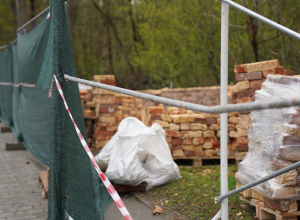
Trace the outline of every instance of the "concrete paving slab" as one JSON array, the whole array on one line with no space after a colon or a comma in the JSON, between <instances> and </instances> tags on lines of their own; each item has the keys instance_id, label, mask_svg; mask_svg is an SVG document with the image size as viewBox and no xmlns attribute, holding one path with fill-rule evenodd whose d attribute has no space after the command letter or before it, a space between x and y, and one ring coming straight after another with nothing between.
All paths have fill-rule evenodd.
<instances>
[{"instance_id":1,"label":"concrete paving slab","mask_svg":"<svg viewBox=\"0 0 300 220\"><path fill-rule=\"evenodd\" d=\"M155 216L152 214L152 210L151 208L129 193L121 193L120 196L124 204L128 210L134 220L165 220L167 219L161 216ZM109 206L104 216L104 220L124 220L124 218L121 214L114 202Z\"/></svg>"}]
</instances>

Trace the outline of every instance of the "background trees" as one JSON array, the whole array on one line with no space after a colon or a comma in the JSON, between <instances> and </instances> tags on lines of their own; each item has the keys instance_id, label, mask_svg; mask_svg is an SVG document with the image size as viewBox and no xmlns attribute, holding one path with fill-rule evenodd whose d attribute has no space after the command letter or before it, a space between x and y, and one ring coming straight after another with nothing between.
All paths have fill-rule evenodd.
<instances>
[{"instance_id":1,"label":"background trees","mask_svg":"<svg viewBox=\"0 0 300 220\"><path fill-rule=\"evenodd\" d=\"M71 20L70 28L76 65L81 77L89 79L96 74L115 74L118 86L134 89L161 88L166 86L181 87L207 86L219 84L220 60L220 2L203 0L68 0L68 16ZM238 64L273 59L279 59L281 64L299 74L299 67L300 45L299 41L231 7L230 17L229 82L234 82L233 64ZM235 0L240 4L300 33L300 5L297 0ZM36 14L48 5L48 1L22 0L0 0L0 44L2 45L14 40L16 27L20 25L21 13L17 6L21 2L28 19Z\"/></svg>"}]
</instances>

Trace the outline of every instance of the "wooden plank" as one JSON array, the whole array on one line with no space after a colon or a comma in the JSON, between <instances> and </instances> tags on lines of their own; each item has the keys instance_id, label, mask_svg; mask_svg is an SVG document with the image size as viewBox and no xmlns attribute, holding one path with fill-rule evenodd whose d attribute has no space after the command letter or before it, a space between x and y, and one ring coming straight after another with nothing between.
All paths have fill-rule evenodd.
<instances>
[{"instance_id":1,"label":"wooden plank","mask_svg":"<svg viewBox=\"0 0 300 220\"><path fill-rule=\"evenodd\" d=\"M211 157L173 157L173 160L179 160L194 159L209 160L220 159L220 157L218 156L213 156ZM229 156L228 159L235 159L235 157L233 156Z\"/></svg>"},{"instance_id":2,"label":"wooden plank","mask_svg":"<svg viewBox=\"0 0 300 220\"><path fill-rule=\"evenodd\" d=\"M194 159L193 162L193 167L202 167L202 159Z\"/></svg>"},{"instance_id":3,"label":"wooden plank","mask_svg":"<svg viewBox=\"0 0 300 220\"><path fill-rule=\"evenodd\" d=\"M6 143L6 149L7 151L16 150L26 150L26 149L22 143L14 142L16 143Z\"/></svg>"},{"instance_id":4,"label":"wooden plank","mask_svg":"<svg viewBox=\"0 0 300 220\"><path fill-rule=\"evenodd\" d=\"M141 191L145 190L146 185L147 185L146 183L142 183L136 186L129 186L117 184L112 183L112 184L118 193L124 192L135 191Z\"/></svg>"},{"instance_id":5,"label":"wooden plank","mask_svg":"<svg viewBox=\"0 0 300 220\"><path fill-rule=\"evenodd\" d=\"M12 132L11 128L8 126L5 126L1 127L0 131L1 133L5 133Z\"/></svg>"},{"instance_id":6,"label":"wooden plank","mask_svg":"<svg viewBox=\"0 0 300 220\"><path fill-rule=\"evenodd\" d=\"M256 207L256 217L257 215L258 219L263 220L275 220L276 216L274 212L272 211L270 212L267 208L267 211L265 207L262 207L262 203L260 202L259 202Z\"/></svg>"},{"instance_id":7,"label":"wooden plank","mask_svg":"<svg viewBox=\"0 0 300 220\"><path fill-rule=\"evenodd\" d=\"M84 119L89 120L97 120L100 118L97 116L84 116Z\"/></svg>"},{"instance_id":8,"label":"wooden plank","mask_svg":"<svg viewBox=\"0 0 300 220\"><path fill-rule=\"evenodd\" d=\"M203 160L220 160L220 157L218 156L214 156L210 157L173 157L174 162L176 160L192 160L193 167L202 167L203 165ZM231 156L230 157L229 155L228 160L231 160L235 161L235 157Z\"/></svg>"}]
</instances>

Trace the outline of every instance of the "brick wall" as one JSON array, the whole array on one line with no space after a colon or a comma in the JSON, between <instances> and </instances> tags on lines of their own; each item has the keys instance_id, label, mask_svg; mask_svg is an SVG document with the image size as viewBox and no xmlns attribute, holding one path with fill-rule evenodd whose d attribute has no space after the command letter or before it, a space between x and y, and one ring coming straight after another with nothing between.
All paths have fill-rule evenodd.
<instances>
[{"instance_id":1,"label":"brick wall","mask_svg":"<svg viewBox=\"0 0 300 220\"><path fill-rule=\"evenodd\" d=\"M169 108L149 101L131 97L101 89L95 88L81 92L82 103L85 117L97 117L94 127L94 135L88 139L89 144L96 148L102 148L115 133L120 122L125 118L131 116L136 117L149 126L156 122L160 124L165 130L167 135L167 140L174 157L190 157L194 155L205 156L219 155L219 147L220 125L219 115L202 114L177 108ZM228 103L242 103L255 101L254 95L256 90L260 89L265 79L268 74L294 75L294 72L286 69L280 65L278 60L272 60L256 63L237 65L234 68L236 75L237 84L228 86ZM163 97L194 103L209 106L220 105L220 87L215 86L213 87L182 88L174 89L165 88L160 90L143 90L142 92ZM251 125L250 112L229 113L228 135L229 151L231 156L235 151L242 152L248 152L248 132ZM93 77L94 81L111 85L115 85L115 76L97 75ZM193 118L194 121L189 121L183 122L174 121L176 117ZM198 148L192 147L193 146L198 146Z\"/></svg>"}]
</instances>

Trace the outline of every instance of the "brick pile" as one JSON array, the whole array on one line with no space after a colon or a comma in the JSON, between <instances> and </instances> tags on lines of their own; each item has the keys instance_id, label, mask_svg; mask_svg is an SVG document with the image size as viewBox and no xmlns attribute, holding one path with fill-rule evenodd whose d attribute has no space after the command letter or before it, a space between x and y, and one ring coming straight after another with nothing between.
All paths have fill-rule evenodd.
<instances>
[{"instance_id":1,"label":"brick pile","mask_svg":"<svg viewBox=\"0 0 300 220\"><path fill-rule=\"evenodd\" d=\"M118 126L122 120L127 117L135 117L140 120L144 122L145 122L145 114L143 110L142 100L138 98L133 97L121 94L116 94L116 105L117 103L115 115L116 115L116 122Z\"/></svg>"},{"instance_id":2,"label":"brick pile","mask_svg":"<svg viewBox=\"0 0 300 220\"><path fill-rule=\"evenodd\" d=\"M264 81L269 74L275 75L287 75L291 76L294 75L294 71L287 70L279 64L279 60L274 60L260 62L238 65L234 65L234 70L237 83L236 86L237 91L233 93L232 97L237 99L237 103L255 102L255 91L260 90ZM248 152L248 134L251 124L250 113L252 112L243 112L239 114L239 121L237 125L238 141L237 152Z\"/></svg>"},{"instance_id":3,"label":"brick pile","mask_svg":"<svg viewBox=\"0 0 300 220\"><path fill-rule=\"evenodd\" d=\"M202 105L211 106L220 105L220 87L218 86L213 86L211 87L206 87L184 88L178 88L174 89L164 88L160 90L142 90L141 92L154 95L172 99L189 102ZM236 98L233 98L232 93L237 90L235 85L229 85L228 88L228 102L229 104L236 103ZM152 102L143 100L143 106L147 109L151 106L156 105Z\"/></svg>"},{"instance_id":4,"label":"brick pile","mask_svg":"<svg viewBox=\"0 0 300 220\"><path fill-rule=\"evenodd\" d=\"M149 126L156 122L164 128L166 135L166 140L174 158L208 157L219 156L220 150L220 114L201 114L192 111L174 107L169 107L165 110L163 105L156 106L150 107L149 106L148 113ZM234 156L237 139L236 123L238 123L239 118L237 113L229 113L228 136L229 134L228 143L228 148L229 156Z\"/></svg>"},{"instance_id":5,"label":"brick pile","mask_svg":"<svg viewBox=\"0 0 300 220\"><path fill-rule=\"evenodd\" d=\"M289 107L291 108L269 109L252 112L251 116L253 121L251 130L249 132L249 151L245 160L239 165L239 169L236 175L237 185L237 189L243 185L256 180L276 171L284 168L300 160L300 150L299 146L300 140L300 111L299 107ZM254 199L263 205L277 211L283 217L277 219L297 219L296 213L291 213L299 211L300 199L300 169L297 168L272 179L241 193L243 197ZM300 79L297 77L290 77L278 75L276 76L268 76L264 85L261 91L257 91L255 95L257 101L266 101L272 99L274 100L292 98L296 97L300 90Z\"/></svg>"},{"instance_id":6,"label":"brick pile","mask_svg":"<svg viewBox=\"0 0 300 220\"><path fill-rule=\"evenodd\" d=\"M96 123L94 124L93 137L88 139L93 141L89 144L98 149L104 147L107 142L111 139L113 135L117 132L118 126L123 119L130 116L135 117L145 122L145 114L142 108L142 100L140 99L117 93L113 92L103 89L93 87L93 90L81 91L82 104L84 109L84 116L87 118L94 116L96 119ZM115 86L115 75L93 75L93 81L109 85Z\"/></svg>"},{"instance_id":7,"label":"brick pile","mask_svg":"<svg viewBox=\"0 0 300 220\"><path fill-rule=\"evenodd\" d=\"M95 116L95 106L92 99L93 95L92 94L92 88L85 88L85 87L82 89L80 89L80 93L82 108L83 106L84 115L87 116Z\"/></svg>"},{"instance_id":8,"label":"brick pile","mask_svg":"<svg viewBox=\"0 0 300 220\"><path fill-rule=\"evenodd\" d=\"M117 130L117 126L115 114L116 104L116 93L106 90L98 88L93 88L93 102L95 105L95 114L98 118L98 120L94 126L94 136L95 142L93 146L95 148L100 148L104 147L106 143L110 140ZM115 75L93 75L93 81L109 85L115 86Z\"/></svg>"}]
</instances>

